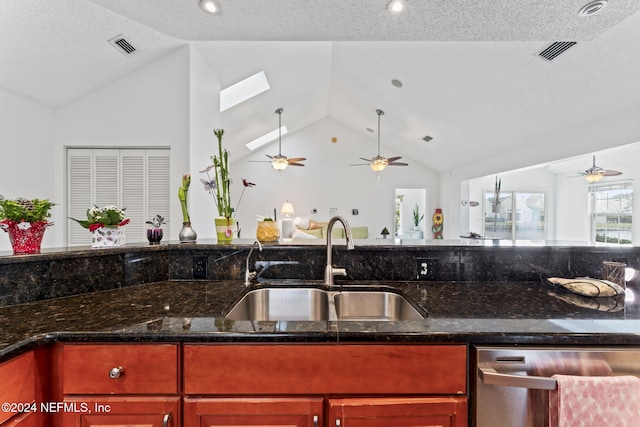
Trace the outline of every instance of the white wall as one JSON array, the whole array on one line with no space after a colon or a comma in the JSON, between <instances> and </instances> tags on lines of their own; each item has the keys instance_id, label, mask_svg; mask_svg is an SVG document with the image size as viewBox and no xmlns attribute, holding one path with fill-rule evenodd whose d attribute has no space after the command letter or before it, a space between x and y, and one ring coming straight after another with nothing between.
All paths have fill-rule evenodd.
<instances>
[{"instance_id":1,"label":"white wall","mask_svg":"<svg viewBox=\"0 0 640 427\"><path fill-rule=\"evenodd\" d=\"M60 205L53 208L51 221L61 221L63 199L57 195L52 177L54 153L53 138L53 109L47 107L22 97L0 89L0 114L2 126L0 126L0 141L2 164L0 168L0 195L10 199L21 197L28 198L48 199ZM43 246L47 247L56 246L56 227L50 227L44 237ZM11 250L8 235L0 231L0 251Z\"/></svg>"},{"instance_id":2,"label":"white wall","mask_svg":"<svg viewBox=\"0 0 640 427\"><path fill-rule=\"evenodd\" d=\"M210 196L202 190L199 173L208 165L210 156L216 152L217 142L213 130L222 127L220 121L220 84L218 78L204 61L196 49L190 47L190 105L189 114L190 124L189 147L189 167L188 172L192 175L192 182L188 196L189 213L193 227L198 235L198 239L211 238L215 237L215 229L213 225L213 220L217 215ZM182 216L176 216L176 226L182 220ZM177 233L172 233L171 239L177 239ZM176 194L175 203L179 207L177 193L171 193ZM180 175L188 171L184 170Z\"/></svg>"},{"instance_id":3,"label":"white wall","mask_svg":"<svg viewBox=\"0 0 640 427\"><path fill-rule=\"evenodd\" d=\"M62 202L65 198L64 178L65 148L71 146L94 147L169 147L171 151L171 193L176 195L172 205L171 215L173 219L167 239L175 239L182 225L180 207L177 198L177 190L181 182L181 175L188 169L190 112L189 95L189 47L183 47L133 72L71 104L57 110L55 118L55 143L54 168L56 172L56 198ZM59 225L78 226L61 218ZM63 240L58 239L57 246L63 246Z\"/></svg>"},{"instance_id":4,"label":"white wall","mask_svg":"<svg viewBox=\"0 0 640 427\"><path fill-rule=\"evenodd\" d=\"M363 163L358 157L370 158L376 154L376 142L330 118L325 118L295 133L284 136L282 140L282 154L288 157L306 157L305 167L289 167L280 174L267 163L255 163L248 160L269 160L264 154L273 155L278 153L277 141L231 164L231 175L234 181L232 187L232 200L235 207L242 190L241 178L245 178L255 183L255 187L246 189L237 217L242 231L241 237L251 238L256 235L256 215L273 216L274 207L280 220L282 203L288 200L294 204L296 215L319 221L328 221L330 208L338 208L338 214L345 217L352 227L368 226L370 238L381 237L379 233L385 227L393 231L394 217L394 191L396 187L423 187L430 188L428 204L431 210L436 207L438 180L438 174L410 159L405 159L410 165L406 167L389 167L378 176L367 166L348 166L353 163ZM358 216L352 215L352 209L358 209ZM331 143L332 137L337 137L337 143ZM318 214L310 213L315 208Z\"/></svg>"}]
</instances>

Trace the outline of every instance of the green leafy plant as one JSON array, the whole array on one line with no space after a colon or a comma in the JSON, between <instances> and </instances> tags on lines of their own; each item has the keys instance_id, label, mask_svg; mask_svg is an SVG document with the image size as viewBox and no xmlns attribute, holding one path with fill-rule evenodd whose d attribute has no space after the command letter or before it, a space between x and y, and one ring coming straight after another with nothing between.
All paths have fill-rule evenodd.
<instances>
[{"instance_id":1,"label":"green leafy plant","mask_svg":"<svg viewBox=\"0 0 640 427\"><path fill-rule=\"evenodd\" d=\"M386 227L384 227L381 232L381 236L382 235L385 237L390 234L390 233Z\"/></svg>"},{"instance_id":2,"label":"green leafy plant","mask_svg":"<svg viewBox=\"0 0 640 427\"><path fill-rule=\"evenodd\" d=\"M164 217L158 214L153 218L149 221L145 221L147 222L145 223L153 226L153 228L161 228L162 225L167 223L166 222L164 218Z\"/></svg>"},{"instance_id":3,"label":"green leafy plant","mask_svg":"<svg viewBox=\"0 0 640 427\"><path fill-rule=\"evenodd\" d=\"M207 180L201 179L204 185L206 191L212 195L220 217L231 218L233 213L233 209L231 205L231 200L230 187L231 181L229 173L229 150L223 149L222 142L222 138L224 133L224 129L215 129L214 133L218 141L218 154L211 157L212 164L200 173L207 173ZM213 169L213 177L208 173Z\"/></svg>"},{"instance_id":4,"label":"green leafy plant","mask_svg":"<svg viewBox=\"0 0 640 427\"><path fill-rule=\"evenodd\" d=\"M78 223L83 227L93 231L101 227L114 228L125 225L129 223L129 219L125 219L124 209L121 209L115 206L107 206L101 207L96 206L87 210L87 220L81 220L70 218Z\"/></svg>"},{"instance_id":5,"label":"green leafy plant","mask_svg":"<svg viewBox=\"0 0 640 427\"><path fill-rule=\"evenodd\" d=\"M50 209L56 204L46 199L27 199L23 198L11 199L7 199L0 195L0 219L8 221L33 223L47 220L51 216Z\"/></svg>"},{"instance_id":6,"label":"green leafy plant","mask_svg":"<svg viewBox=\"0 0 640 427\"><path fill-rule=\"evenodd\" d=\"M188 190L191 182L191 178L190 174L184 174L182 177L182 184L179 188L178 193L178 197L180 201L183 217L183 223L190 223L190 217L188 211L187 204L187 200Z\"/></svg>"},{"instance_id":7,"label":"green leafy plant","mask_svg":"<svg viewBox=\"0 0 640 427\"><path fill-rule=\"evenodd\" d=\"M420 206L416 203L415 207L412 212L414 221L414 225L417 227L424 217L424 215L420 215L419 207Z\"/></svg>"}]
</instances>

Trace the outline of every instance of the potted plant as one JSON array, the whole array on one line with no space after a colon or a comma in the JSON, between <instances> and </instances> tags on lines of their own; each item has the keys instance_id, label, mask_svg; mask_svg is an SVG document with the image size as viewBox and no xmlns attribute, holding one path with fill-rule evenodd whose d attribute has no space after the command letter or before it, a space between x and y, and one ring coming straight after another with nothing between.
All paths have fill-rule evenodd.
<instances>
[{"instance_id":1,"label":"potted plant","mask_svg":"<svg viewBox=\"0 0 640 427\"><path fill-rule=\"evenodd\" d=\"M414 226L414 230L418 230L420 222L424 219L424 215L420 215L419 207L420 206L416 203L415 207L412 212L413 216Z\"/></svg>"},{"instance_id":2,"label":"potted plant","mask_svg":"<svg viewBox=\"0 0 640 427\"><path fill-rule=\"evenodd\" d=\"M388 237L386 236L390 234L390 233L386 227L384 227L381 232L381 234L385 240Z\"/></svg>"},{"instance_id":3,"label":"potted plant","mask_svg":"<svg viewBox=\"0 0 640 427\"><path fill-rule=\"evenodd\" d=\"M79 220L70 218L89 230L92 234L91 243L93 248L117 246L125 245L126 241L125 237L124 226L129 223L129 219L125 218L124 210L112 205L101 207L95 206L87 211L87 220Z\"/></svg>"},{"instance_id":4,"label":"potted plant","mask_svg":"<svg viewBox=\"0 0 640 427\"><path fill-rule=\"evenodd\" d=\"M41 244L45 229L54 224L46 219L51 216L50 211L51 207L55 205L47 199L27 199L21 198L13 199L7 199L0 195L0 228L9 233L9 237L13 250L14 254L28 254L39 253L41 248Z\"/></svg>"},{"instance_id":5,"label":"potted plant","mask_svg":"<svg viewBox=\"0 0 640 427\"><path fill-rule=\"evenodd\" d=\"M163 237L163 230L161 226L166 223L164 217L158 214L151 220L145 222L153 227L147 228L147 239L151 245L158 245Z\"/></svg>"},{"instance_id":6,"label":"potted plant","mask_svg":"<svg viewBox=\"0 0 640 427\"><path fill-rule=\"evenodd\" d=\"M218 141L218 154L211 157L212 164L200 173L206 173L207 179L201 179L206 191L212 195L219 215L215 220L217 237L219 243L229 243L232 241L234 229L237 229L233 217L236 212L245 189L255 185L243 179L244 189L235 210L232 208L230 187L231 181L229 170L229 150L223 149L222 142L222 138L224 133L224 129L215 129L214 133ZM213 170L213 176L209 173Z\"/></svg>"},{"instance_id":7,"label":"potted plant","mask_svg":"<svg viewBox=\"0 0 640 427\"><path fill-rule=\"evenodd\" d=\"M179 234L179 239L181 243L194 242L197 240L197 233L192 228L187 205L187 196L191 181L191 177L189 173L182 176L182 183L178 191L178 197L180 201L183 218L183 226Z\"/></svg>"}]
</instances>

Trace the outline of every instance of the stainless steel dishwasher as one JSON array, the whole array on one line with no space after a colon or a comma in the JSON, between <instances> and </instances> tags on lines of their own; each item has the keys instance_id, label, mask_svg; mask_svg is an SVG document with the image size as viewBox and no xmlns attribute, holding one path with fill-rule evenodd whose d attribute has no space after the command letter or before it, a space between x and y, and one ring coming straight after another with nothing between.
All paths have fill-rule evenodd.
<instances>
[{"instance_id":1,"label":"stainless steel dishwasher","mask_svg":"<svg viewBox=\"0 0 640 427\"><path fill-rule=\"evenodd\" d=\"M550 376L556 374L577 375L633 375L640 376L640 348L617 347L597 348L579 348L567 347L557 348L529 347L477 347L475 353L477 368L475 383L474 418L476 427L541 427L548 426L548 391L556 388L556 380Z\"/></svg>"}]
</instances>

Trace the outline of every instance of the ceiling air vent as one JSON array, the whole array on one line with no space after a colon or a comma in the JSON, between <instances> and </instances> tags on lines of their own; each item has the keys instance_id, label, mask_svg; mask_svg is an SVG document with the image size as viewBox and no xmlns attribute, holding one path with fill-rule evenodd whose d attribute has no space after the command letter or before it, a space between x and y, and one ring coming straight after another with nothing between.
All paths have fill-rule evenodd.
<instances>
[{"instance_id":1,"label":"ceiling air vent","mask_svg":"<svg viewBox=\"0 0 640 427\"><path fill-rule=\"evenodd\" d=\"M553 60L573 46L578 43L573 41L564 41L560 42L554 42L544 49L538 54L542 59L549 61Z\"/></svg>"},{"instance_id":2,"label":"ceiling air vent","mask_svg":"<svg viewBox=\"0 0 640 427\"><path fill-rule=\"evenodd\" d=\"M109 39L109 43L120 52L124 55L127 56L133 55L136 51L135 47L121 35L120 35L110 40Z\"/></svg>"},{"instance_id":3,"label":"ceiling air vent","mask_svg":"<svg viewBox=\"0 0 640 427\"><path fill-rule=\"evenodd\" d=\"M433 139L432 137L427 135L428 136L426 136L421 139L427 142L431 141Z\"/></svg>"}]
</instances>

